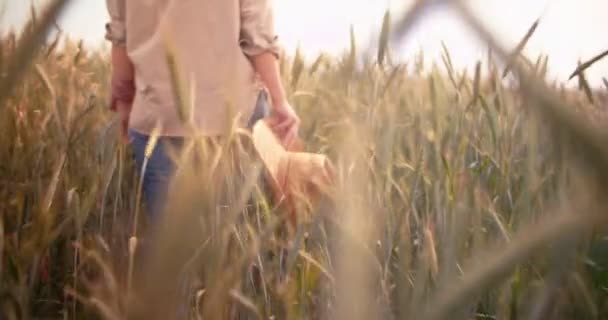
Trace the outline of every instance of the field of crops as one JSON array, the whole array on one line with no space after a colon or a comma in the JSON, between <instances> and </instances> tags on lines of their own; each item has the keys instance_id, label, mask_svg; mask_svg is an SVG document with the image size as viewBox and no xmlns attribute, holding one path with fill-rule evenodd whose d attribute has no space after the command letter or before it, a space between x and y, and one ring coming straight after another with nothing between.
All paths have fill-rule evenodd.
<instances>
[{"instance_id":1,"label":"field of crops","mask_svg":"<svg viewBox=\"0 0 608 320\"><path fill-rule=\"evenodd\" d=\"M73 42L36 46L36 37L52 20L44 15L22 35L3 37L0 46L0 319L174 319L180 311L195 319L608 319L608 239L603 239L608 222L605 195L608 191L608 133L603 128L602 92L591 90L580 72L579 90L567 89L546 79L548 58L515 59L509 71L493 54L467 70L453 70L447 47L442 61L425 61L421 55L401 64L389 58L385 30L376 56L357 62L357 40L343 56L322 55L308 62L299 54L281 59L282 73L292 101L303 120L301 136L308 151L326 153L335 165L338 183L321 201L300 201L296 229L286 226L282 207L275 206L259 183L258 159L246 152L247 134L236 131L216 143L197 138L187 149L171 192L167 214L149 262L139 263L139 252L151 246L142 235L146 227L138 189L139 181L129 148L118 140L115 116L107 110L109 63L107 53L87 51Z\"/></svg>"}]
</instances>

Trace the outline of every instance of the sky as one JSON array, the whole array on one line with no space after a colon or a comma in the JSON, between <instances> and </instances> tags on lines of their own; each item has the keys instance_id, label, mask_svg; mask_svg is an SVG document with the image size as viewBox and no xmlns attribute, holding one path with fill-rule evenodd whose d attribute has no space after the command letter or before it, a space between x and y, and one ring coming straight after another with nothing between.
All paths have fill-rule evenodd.
<instances>
[{"instance_id":1,"label":"sky","mask_svg":"<svg viewBox=\"0 0 608 320\"><path fill-rule=\"evenodd\" d=\"M560 81L566 81L568 75L576 68L578 59L585 61L608 49L608 0L468 0L469 5L502 41L507 46L513 49L537 17L541 19L541 23L526 48L525 53L534 62L539 54L550 54L550 75ZM349 34L351 24L354 28L358 44L365 45L377 37L385 11L390 8L393 18L413 4L413 0L274 0L277 32L286 50L291 53L299 46L305 56L312 59L321 52L339 54L350 46ZM446 43L456 68L472 68L478 59L485 59L487 48L451 8L435 5L419 21L407 38L402 40L393 55L408 59L421 50L429 60L440 61L441 41ZM107 18L104 0L74 0L59 22L65 32L94 46L103 44L104 24ZM28 18L30 2L38 6L48 0L0 0L5 6L4 14L0 21L0 28L5 30L10 26L18 27ZM608 59L595 66L586 73L593 85L600 86L602 77L608 77Z\"/></svg>"}]
</instances>

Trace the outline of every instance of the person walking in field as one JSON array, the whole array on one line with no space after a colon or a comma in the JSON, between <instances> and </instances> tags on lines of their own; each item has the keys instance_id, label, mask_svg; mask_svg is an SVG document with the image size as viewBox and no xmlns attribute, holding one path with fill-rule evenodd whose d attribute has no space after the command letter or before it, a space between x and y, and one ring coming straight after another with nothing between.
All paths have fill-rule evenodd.
<instances>
[{"instance_id":1,"label":"person walking in field","mask_svg":"<svg viewBox=\"0 0 608 320\"><path fill-rule=\"evenodd\" d=\"M231 115L240 115L239 124L243 127L250 127L270 112L268 122L283 145L287 146L296 139L300 121L287 99L280 77L277 59L279 55L278 40L274 30L273 11L270 0L106 0L110 19L106 27L106 37L112 44L111 108L120 115L123 138L129 142L134 152L136 165L141 168L147 143L154 128L160 128L160 138L148 162L143 179L143 196L151 218L156 219L162 209L168 184L174 168L166 152L166 145L182 141L191 134L176 106L170 69L167 63L167 44L171 47L176 62L175 69L194 99L190 117L198 132L206 136L217 136L227 131ZM270 95L270 107L266 102L264 87Z\"/></svg>"}]
</instances>

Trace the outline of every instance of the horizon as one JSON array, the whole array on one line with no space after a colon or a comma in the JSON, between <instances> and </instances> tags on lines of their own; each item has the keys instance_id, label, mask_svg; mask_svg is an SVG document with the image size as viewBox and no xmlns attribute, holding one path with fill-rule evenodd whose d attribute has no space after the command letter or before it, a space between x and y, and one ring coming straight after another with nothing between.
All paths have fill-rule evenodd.
<instances>
[{"instance_id":1,"label":"horizon","mask_svg":"<svg viewBox=\"0 0 608 320\"><path fill-rule=\"evenodd\" d=\"M540 25L524 50L524 54L533 61L541 54L549 54L549 78L569 85L576 85L576 79L567 82L568 75L576 69L578 61L586 61L608 49L608 37L601 37L599 30L608 30L608 1L590 0L580 3L569 0L513 0L506 3L499 0L469 0L470 5L495 35L507 46L514 48L535 20L540 17ZM275 0L275 15L277 32L286 51L292 55L298 46L305 57L313 59L322 52L338 56L350 47L350 27L353 26L358 46L364 48L375 39L380 30L384 14L389 8L394 21L400 12L412 4L412 0L402 1L395 5L399 1L382 0L309 0L305 1L287 0ZM441 66L442 41L446 44L455 67L460 70L473 68L477 60L486 61L487 48L451 9L435 5L421 17L408 37L391 50L395 58L409 59L419 52L424 52L426 62L435 62ZM104 1L74 0L57 22L72 39L82 39L86 45L96 47L107 45L103 37L107 14ZM38 8L48 0L34 0L14 2L0 1L6 8L0 24L0 29L5 31L11 28L19 29L29 18L31 2ZM594 87L603 86L602 78L608 76L608 61L601 61L586 72L588 80ZM432 64L426 63L427 68Z\"/></svg>"}]
</instances>

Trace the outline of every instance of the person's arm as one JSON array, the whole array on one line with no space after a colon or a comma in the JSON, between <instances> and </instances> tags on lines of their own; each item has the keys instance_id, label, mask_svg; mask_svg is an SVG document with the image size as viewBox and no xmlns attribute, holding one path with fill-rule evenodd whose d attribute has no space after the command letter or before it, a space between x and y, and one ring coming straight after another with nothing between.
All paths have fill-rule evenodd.
<instances>
[{"instance_id":1,"label":"person's arm","mask_svg":"<svg viewBox=\"0 0 608 320\"><path fill-rule=\"evenodd\" d=\"M240 0L241 18L241 48L251 61L253 66L269 93L273 110L269 123L278 135L284 146L288 148L297 138L300 120L288 101L280 75L278 63L280 52L274 28L273 12L270 0Z\"/></svg>"},{"instance_id":2,"label":"person's arm","mask_svg":"<svg viewBox=\"0 0 608 320\"><path fill-rule=\"evenodd\" d=\"M257 55L251 56L250 58L255 70L268 91L273 105L282 105L287 99L281 78L276 56L270 52L264 52Z\"/></svg>"},{"instance_id":3,"label":"person's arm","mask_svg":"<svg viewBox=\"0 0 608 320\"><path fill-rule=\"evenodd\" d=\"M110 22L106 26L106 39L112 43L111 56L111 64L112 68L111 81L111 101L110 108L119 114L123 139L127 137L128 124L131 108L135 93L134 72L134 68L127 54L126 41L126 26L125 22L126 8L126 0L106 0L107 7L110 18Z\"/></svg>"}]
</instances>

